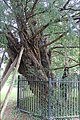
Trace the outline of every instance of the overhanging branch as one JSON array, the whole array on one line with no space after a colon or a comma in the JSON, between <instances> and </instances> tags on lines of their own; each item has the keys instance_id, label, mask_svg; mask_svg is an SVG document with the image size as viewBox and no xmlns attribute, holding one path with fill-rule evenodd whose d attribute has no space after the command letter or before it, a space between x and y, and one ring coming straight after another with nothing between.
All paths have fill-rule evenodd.
<instances>
[{"instance_id":1,"label":"overhanging branch","mask_svg":"<svg viewBox=\"0 0 80 120\"><path fill-rule=\"evenodd\" d=\"M68 68L72 68L78 66L80 66L80 64L75 64L75 65L67 67ZM64 66L62 67L51 69L54 70L64 69Z\"/></svg>"},{"instance_id":2,"label":"overhanging branch","mask_svg":"<svg viewBox=\"0 0 80 120\"><path fill-rule=\"evenodd\" d=\"M11 8L6 1L7 0L3 0L7 7L11 9L12 10Z\"/></svg>"},{"instance_id":3,"label":"overhanging branch","mask_svg":"<svg viewBox=\"0 0 80 120\"><path fill-rule=\"evenodd\" d=\"M65 35L66 35L68 31L65 32L59 36L59 37L52 41L47 44L46 44L42 46L41 47L41 48L46 47L52 44L57 41Z\"/></svg>"},{"instance_id":4,"label":"overhanging branch","mask_svg":"<svg viewBox=\"0 0 80 120\"><path fill-rule=\"evenodd\" d=\"M35 0L35 1L32 8L31 12L34 10L38 1L39 0Z\"/></svg>"},{"instance_id":5,"label":"overhanging branch","mask_svg":"<svg viewBox=\"0 0 80 120\"><path fill-rule=\"evenodd\" d=\"M59 48L65 48L64 46L55 46L50 48L52 49L51 50ZM80 48L80 46L66 46L66 48L75 48Z\"/></svg>"},{"instance_id":6,"label":"overhanging branch","mask_svg":"<svg viewBox=\"0 0 80 120\"><path fill-rule=\"evenodd\" d=\"M63 8L60 9L60 11L61 11L65 10L67 5L68 5L71 0L66 0L68 1L64 4Z\"/></svg>"},{"instance_id":7,"label":"overhanging branch","mask_svg":"<svg viewBox=\"0 0 80 120\"><path fill-rule=\"evenodd\" d=\"M50 24L52 20L51 19L48 23L37 30L36 29L37 32L29 39L34 39L37 35L47 28Z\"/></svg>"}]
</instances>

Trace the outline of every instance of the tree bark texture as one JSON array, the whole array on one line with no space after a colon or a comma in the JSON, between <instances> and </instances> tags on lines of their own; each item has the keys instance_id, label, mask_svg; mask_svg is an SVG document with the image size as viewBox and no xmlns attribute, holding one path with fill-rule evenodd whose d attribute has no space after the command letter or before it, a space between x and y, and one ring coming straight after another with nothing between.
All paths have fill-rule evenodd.
<instances>
[{"instance_id":1,"label":"tree bark texture","mask_svg":"<svg viewBox=\"0 0 80 120\"><path fill-rule=\"evenodd\" d=\"M49 69L51 62L51 54L50 50L46 47L40 48L44 45L48 43L45 42L47 42L45 38L42 38L42 34L41 34L45 28L49 25L49 23L45 25L38 28L37 29L37 24L36 20L30 17L34 10L34 8L38 1L37 1L33 4L32 11L28 12L27 14L27 11L25 16L24 12L23 7L20 3L21 2L10 0L11 2L12 8L14 12L15 16L15 18L17 26L17 36L19 37L16 37L15 33L12 33L9 29L7 33L6 32L6 37L8 41L8 54L12 62L13 62L15 58L20 51L21 46L25 47L24 48L24 52L22 57L21 62L19 69L19 73L23 74L23 76L27 77L28 73L29 75L32 74L34 76L39 76L37 77L44 79L42 80L47 80L47 78L49 74ZM19 10L22 12L17 12L15 11Z\"/></svg>"}]
</instances>

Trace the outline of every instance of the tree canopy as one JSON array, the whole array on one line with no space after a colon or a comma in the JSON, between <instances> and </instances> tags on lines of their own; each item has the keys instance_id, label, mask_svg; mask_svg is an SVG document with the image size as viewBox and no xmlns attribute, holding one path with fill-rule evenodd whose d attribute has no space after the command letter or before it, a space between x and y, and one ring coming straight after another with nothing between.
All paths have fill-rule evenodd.
<instances>
[{"instance_id":1,"label":"tree canopy","mask_svg":"<svg viewBox=\"0 0 80 120\"><path fill-rule=\"evenodd\" d=\"M12 62L18 53L19 54L21 46L24 46L25 49L24 54L22 60L22 64L21 64L19 72L25 75L25 77L27 73L33 74L35 73L39 75L41 74L41 76L45 74L47 75L47 72L52 71L59 75L62 74L64 67L72 68L71 70L75 71L79 69L79 41L80 35L79 37L80 29L80 1L78 0L0 0L1 4L0 5L0 26L1 24L0 33L0 48L4 48L7 49L8 54L11 59ZM25 74L24 73L25 70Z\"/></svg>"}]
</instances>

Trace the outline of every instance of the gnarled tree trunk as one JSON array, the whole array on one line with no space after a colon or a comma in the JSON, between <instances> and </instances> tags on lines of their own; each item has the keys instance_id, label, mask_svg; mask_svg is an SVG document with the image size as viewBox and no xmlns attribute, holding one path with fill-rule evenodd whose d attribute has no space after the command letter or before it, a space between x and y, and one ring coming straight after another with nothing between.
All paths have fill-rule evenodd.
<instances>
[{"instance_id":1,"label":"gnarled tree trunk","mask_svg":"<svg viewBox=\"0 0 80 120\"><path fill-rule=\"evenodd\" d=\"M12 31L8 31L6 34L6 37L8 41L8 51L7 49L10 59L13 61L18 53L19 53L21 47L22 45L25 49L22 57L21 63L19 69L19 73L23 74L23 76L27 77L28 74L31 74L35 76L39 76L37 77L44 79L42 80L47 80L47 78L49 74L49 68L51 61L51 54L50 49L49 51L47 47L44 47L42 48L40 47L46 44L46 40L45 38L41 38L43 37L41 33L42 33L45 28L49 25L49 23L44 26L37 28L37 23L35 19L31 18L32 13L33 15L34 13L32 9L30 12L26 12L26 15L25 15L22 4L19 3L21 2L10 0L12 7L13 10L15 15L15 18L17 26L17 30L16 34L11 32ZM36 3L34 2L33 6L32 8L34 9ZM19 12L17 11L20 10Z\"/></svg>"}]
</instances>

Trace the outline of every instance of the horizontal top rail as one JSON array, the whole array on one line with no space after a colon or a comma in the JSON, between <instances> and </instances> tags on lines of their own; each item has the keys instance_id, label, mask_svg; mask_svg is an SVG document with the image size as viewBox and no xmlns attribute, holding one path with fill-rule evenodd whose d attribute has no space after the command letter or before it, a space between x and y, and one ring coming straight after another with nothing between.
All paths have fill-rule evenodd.
<instances>
[{"instance_id":1,"label":"horizontal top rail","mask_svg":"<svg viewBox=\"0 0 80 120\"><path fill-rule=\"evenodd\" d=\"M78 80L73 80L75 81L71 80L73 81L69 80L71 81L67 80L66 81L62 80L52 80L51 83L59 82L60 83L61 82L66 83L70 82L68 83L80 83L80 81ZM20 81L33 82L43 82L48 83L50 81L38 80L25 80L21 79L23 80L18 80Z\"/></svg>"}]
</instances>

